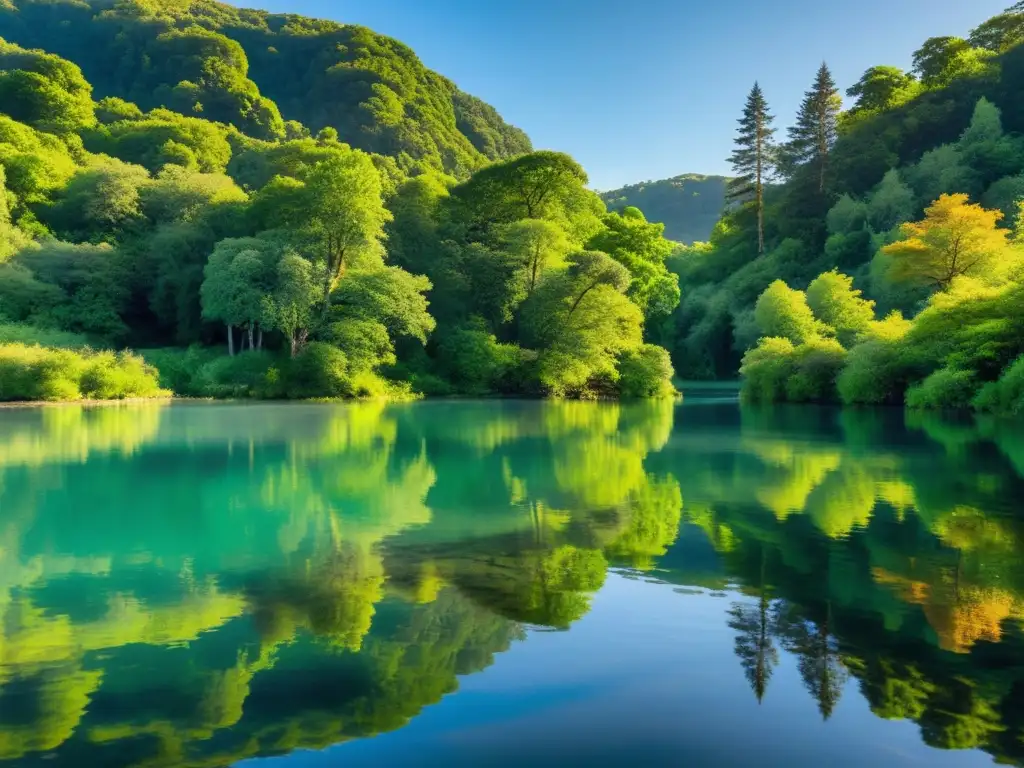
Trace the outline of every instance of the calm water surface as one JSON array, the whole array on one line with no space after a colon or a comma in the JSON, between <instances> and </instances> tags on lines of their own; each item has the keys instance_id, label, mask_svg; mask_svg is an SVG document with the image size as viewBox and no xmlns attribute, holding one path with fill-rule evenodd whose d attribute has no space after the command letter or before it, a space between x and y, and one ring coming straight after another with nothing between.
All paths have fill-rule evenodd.
<instances>
[{"instance_id":1,"label":"calm water surface","mask_svg":"<svg viewBox=\"0 0 1024 768\"><path fill-rule=\"evenodd\" d=\"M431 402L407 405L189 405L0 410L0 766L230 766L436 765L971 766L1024 761L1024 426L877 410L747 409L708 395L681 405Z\"/></svg>"}]
</instances>

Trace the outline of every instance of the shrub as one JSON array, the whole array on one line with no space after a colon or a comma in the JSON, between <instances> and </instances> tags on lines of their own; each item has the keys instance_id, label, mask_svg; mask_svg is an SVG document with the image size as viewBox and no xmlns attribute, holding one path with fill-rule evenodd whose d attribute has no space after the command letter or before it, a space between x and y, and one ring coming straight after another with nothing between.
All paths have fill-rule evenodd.
<instances>
[{"instance_id":1,"label":"shrub","mask_svg":"<svg viewBox=\"0 0 1024 768\"><path fill-rule=\"evenodd\" d=\"M781 280L776 280L763 292L756 302L754 314L758 326L764 336L785 338L796 344L803 343L828 332L828 328L815 317L808 303L806 294L801 291L793 290Z\"/></svg>"},{"instance_id":2,"label":"shrub","mask_svg":"<svg viewBox=\"0 0 1024 768\"><path fill-rule=\"evenodd\" d=\"M524 352L518 345L499 343L494 335L483 330L464 328L450 333L441 343L438 350L442 366L450 372L450 376L460 391L469 394L483 394L493 392L507 393L516 391L516 371L524 362Z\"/></svg>"},{"instance_id":3,"label":"shrub","mask_svg":"<svg viewBox=\"0 0 1024 768\"><path fill-rule=\"evenodd\" d=\"M838 394L844 404L893 404L901 402L910 377L910 371L902 353L900 341L873 339L855 346L848 354L846 364L836 381Z\"/></svg>"},{"instance_id":4,"label":"shrub","mask_svg":"<svg viewBox=\"0 0 1024 768\"><path fill-rule=\"evenodd\" d=\"M220 349L213 349L192 345L186 349L164 348L146 350L141 353L147 362L156 368L159 374L161 386L179 395L192 396L203 396L198 381L198 374L204 365L223 356Z\"/></svg>"},{"instance_id":5,"label":"shrub","mask_svg":"<svg viewBox=\"0 0 1024 768\"><path fill-rule=\"evenodd\" d=\"M290 361L285 374L285 390L287 397L295 399L330 398L344 397L353 395L352 383L348 375L348 362L344 353L329 344L315 342L307 345L297 357Z\"/></svg>"},{"instance_id":6,"label":"shrub","mask_svg":"<svg viewBox=\"0 0 1024 768\"><path fill-rule=\"evenodd\" d=\"M79 383L79 388L83 396L92 399L121 399L129 397L158 397L166 393L160 388L158 371L146 363L143 358L130 352L124 351L117 353L106 351L97 353L86 359Z\"/></svg>"},{"instance_id":7,"label":"shrub","mask_svg":"<svg viewBox=\"0 0 1024 768\"><path fill-rule=\"evenodd\" d=\"M874 309L874 302L863 299L861 291L853 288L853 278L833 270L818 276L808 287L806 294L807 302L817 319L834 329L843 345L848 345L867 329L875 318Z\"/></svg>"},{"instance_id":8,"label":"shrub","mask_svg":"<svg viewBox=\"0 0 1024 768\"><path fill-rule=\"evenodd\" d=\"M676 393L672 383L674 372L669 354L663 347L645 343L639 349L628 352L621 357L618 364L619 378L618 385L620 397L627 398L642 398L671 396Z\"/></svg>"},{"instance_id":9,"label":"shrub","mask_svg":"<svg viewBox=\"0 0 1024 768\"><path fill-rule=\"evenodd\" d=\"M919 383L909 388L906 394L906 405L911 408L920 409L950 409L967 407L977 392L978 382L973 372L947 367L936 371Z\"/></svg>"},{"instance_id":10,"label":"shrub","mask_svg":"<svg viewBox=\"0 0 1024 768\"><path fill-rule=\"evenodd\" d=\"M978 410L1008 415L1024 414L1024 355L1021 355L1009 366L998 380L985 385L978 393L971 404Z\"/></svg>"},{"instance_id":11,"label":"shrub","mask_svg":"<svg viewBox=\"0 0 1024 768\"><path fill-rule=\"evenodd\" d=\"M63 331L37 327L29 324L11 323L0 323L0 344L7 344L16 343L28 345L40 345L46 347L77 349L89 346L89 339L84 335Z\"/></svg>"},{"instance_id":12,"label":"shrub","mask_svg":"<svg viewBox=\"0 0 1024 768\"><path fill-rule=\"evenodd\" d=\"M781 401L786 398L786 383L794 371L795 357L795 347L789 339L776 337L765 337L759 342L758 346L750 350L744 355L740 373L744 380L741 396L748 402L772 402Z\"/></svg>"},{"instance_id":13,"label":"shrub","mask_svg":"<svg viewBox=\"0 0 1024 768\"><path fill-rule=\"evenodd\" d=\"M260 398L274 395L274 378L271 372L274 363L274 356L267 352L257 351L246 351L233 356L222 356L202 365L195 377L195 388L201 396L217 398Z\"/></svg>"},{"instance_id":14,"label":"shrub","mask_svg":"<svg viewBox=\"0 0 1024 768\"><path fill-rule=\"evenodd\" d=\"M906 352L926 370L944 367L975 371L983 381L996 379L1006 367L1024 351L1024 315L1019 308L1024 300L1024 288L1016 286L991 287L970 279L955 280L949 291L935 294L926 307L915 319L906 339Z\"/></svg>"},{"instance_id":15,"label":"shrub","mask_svg":"<svg viewBox=\"0 0 1024 768\"><path fill-rule=\"evenodd\" d=\"M838 341L831 339L815 339L797 347L794 351L794 370L786 382L785 388L787 399L793 402L830 402L836 400L836 380L846 361L847 352Z\"/></svg>"},{"instance_id":16,"label":"shrub","mask_svg":"<svg viewBox=\"0 0 1024 768\"><path fill-rule=\"evenodd\" d=\"M160 388L156 370L132 353L94 352L87 349L76 351L13 343L0 345L0 400L54 401L77 400L84 396L97 399L151 398L169 396L169 392Z\"/></svg>"}]
</instances>

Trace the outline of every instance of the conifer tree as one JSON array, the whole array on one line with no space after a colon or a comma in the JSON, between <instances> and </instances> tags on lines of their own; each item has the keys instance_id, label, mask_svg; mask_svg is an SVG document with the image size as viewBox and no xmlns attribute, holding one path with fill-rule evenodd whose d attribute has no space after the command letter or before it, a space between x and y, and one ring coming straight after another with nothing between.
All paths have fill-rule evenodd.
<instances>
[{"instance_id":1,"label":"conifer tree","mask_svg":"<svg viewBox=\"0 0 1024 768\"><path fill-rule=\"evenodd\" d=\"M764 182L771 174L773 167L773 136L776 130L770 126L775 118L771 115L760 85L756 81L748 96L742 117L738 120L739 126L735 149L729 158L736 176L729 184L727 195L730 200L753 201L756 207L758 220L758 252L763 253L765 249L764 236Z\"/></svg>"},{"instance_id":2,"label":"conifer tree","mask_svg":"<svg viewBox=\"0 0 1024 768\"><path fill-rule=\"evenodd\" d=\"M789 141L786 147L787 164L791 167L812 162L817 166L819 181L819 191L824 192L829 155L837 137L839 115L842 105L841 97L827 65L823 62L817 73L814 84L806 94L799 110L795 125L789 128Z\"/></svg>"}]
</instances>

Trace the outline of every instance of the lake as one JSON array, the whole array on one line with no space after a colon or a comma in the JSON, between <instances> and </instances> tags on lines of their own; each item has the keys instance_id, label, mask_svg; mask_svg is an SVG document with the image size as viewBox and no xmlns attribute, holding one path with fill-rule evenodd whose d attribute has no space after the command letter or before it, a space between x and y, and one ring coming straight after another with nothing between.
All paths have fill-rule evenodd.
<instances>
[{"instance_id":1,"label":"lake","mask_svg":"<svg viewBox=\"0 0 1024 768\"><path fill-rule=\"evenodd\" d=\"M878 409L744 408L713 391L687 401L628 404L442 401L395 405L163 404L102 408L67 407L0 410L0 767L13 766L435 766L469 765L934 766L1024 765L1024 428L1019 424Z\"/></svg>"}]
</instances>

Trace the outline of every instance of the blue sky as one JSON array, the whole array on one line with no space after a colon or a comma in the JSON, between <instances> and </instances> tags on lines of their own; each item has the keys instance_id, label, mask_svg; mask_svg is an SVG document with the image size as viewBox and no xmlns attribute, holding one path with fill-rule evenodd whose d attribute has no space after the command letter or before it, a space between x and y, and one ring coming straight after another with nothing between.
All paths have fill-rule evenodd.
<instances>
[{"instance_id":1,"label":"blue sky","mask_svg":"<svg viewBox=\"0 0 1024 768\"><path fill-rule=\"evenodd\" d=\"M234 0L238 4L362 24L409 44L427 65L496 107L507 120L527 131L537 147L567 151L585 166L597 190L684 173L725 173L735 127L746 94L756 78L762 83L780 128L788 124L821 61L826 59L843 91L868 67L883 63L909 68L911 53L930 35L966 35L973 26L1011 5L1013 0L764 0L347 0Z\"/></svg>"}]
</instances>

